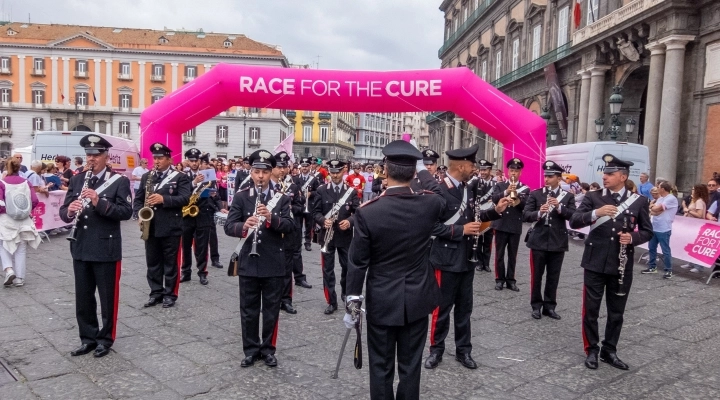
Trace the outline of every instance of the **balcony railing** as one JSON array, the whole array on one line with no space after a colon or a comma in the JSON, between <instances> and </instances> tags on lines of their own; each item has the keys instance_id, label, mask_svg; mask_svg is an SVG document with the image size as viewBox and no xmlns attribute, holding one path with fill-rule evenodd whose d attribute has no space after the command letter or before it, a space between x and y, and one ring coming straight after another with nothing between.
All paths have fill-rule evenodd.
<instances>
[{"instance_id":1,"label":"balcony railing","mask_svg":"<svg viewBox=\"0 0 720 400\"><path fill-rule=\"evenodd\" d=\"M286 115L287 118L295 118L296 116L296 111L291 110L287 110L285 115Z\"/></svg>"},{"instance_id":2,"label":"balcony railing","mask_svg":"<svg viewBox=\"0 0 720 400\"><path fill-rule=\"evenodd\" d=\"M497 88L499 88L539 70L552 63L568 56L572 53L571 47L573 43L566 43L565 45L561 46L538 58L501 77L493 82L491 84Z\"/></svg>"},{"instance_id":3,"label":"balcony railing","mask_svg":"<svg viewBox=\"0 0 720 400\"><path fill-rule=\"evenodd\" d=\"M216 145L227 145L228 143L228 138L224 137L217 137L216 140Z\"/></svg>"},{"instance_id":4,"label":"balcony railing","mask_svg":"<svg viewBox=\"0 0 720 400\"><path fill-rule=\"evenodd\" d=\"M196 77L192 76L185 76L183 80L184 83L190 82L196 79Z\"/></svg>"},{"instance_id":5,"label":"balcony railing","mask_svg":"<svg viewBox=\"0 0 720 400\"><path fill-rule=\"evenodd\" d=\"M312 118L314 117L313 113L314 115L313 111L303 111L303 118Z\"/></svg>"},{"instance_id":6,"label":"balcony railing","mask_svg":"<svg viewBox=\"0 0 720 400\"><path fill-rule=\"evenodd\" d=\"M248 142L249 145L252 146L259 146L260 144L260 139L256 138L250 138Z\"/></svg>"},{"instance_id":7,"label":"balcony railing","mask_svg":"<svg viewBox=\"0 0 720 400\"><path fill-rule=\"evenodd\" d=\"M331 119L332 116L331 113L327 112L320 112L319 114L319 118L322 119Z\"/></svg>"},{"instance_id":8,"label":"balcony railing","mask_svg":"<svg viewBox=\"0 0 720 400\"><path fill-rule=\"evenodd\" d=\"M0 74L4 75L8 75L12 74L12 72L10 68L0 68Z\"/></svg>"},{"instance_id":9,"label":"balcony railing","mask_svg":"<svg viewBox=\"0 0 720 400\"><path fill-rule=\"evenodd\" d=\"M33 107L36 108L44 108L45 106L45 104L43 103L33 103Z\"/></svg>"},{"instance_id":10,"label":"balcony railing","mask_svg":"<svg viewBox=\"0 0 720 400\"><path fill-rule=\"evenodd\" d=\"M478 7L456 31L448 37L443 46L438 50L438 57L442 58L443 54L452 47L463 34L477 21L479 17L483 15L491 5L498 0L484 0Z\"/></svg>"},{"instance_id":11,"label":"balcony railing","mask_svg":"<svg viewBox=\"0 0 720 400\"><path fill-rule=\"evenodd\" d=\"M124 80L129 81L133 80L133 78L132 74L128 73L119 73L118 75L118 79L120 80Z\"/></svg>"},{"instance_id":12,"label":"balcony railing","mask_svg":"<svg viewBox=\"0 0 720 400\"><path fill-rule=\"evenodd\" d=\"M2 102L1 101L0 106L5 107L11 107L12 105L12 103L8 102Z\"/></svg>"},{"instance_id":13,"label":"balcony railing","mask_svg":"<svg viewBox=\"0 0 720 400\"><path fill-rule=\"evenodd\" d=\"M75 78L88 78L88 71L75 71Z\"/></svg>"},{"instance_id":14,"label":"balcony railing","mask_svg":"<svg viewBox=\"0 0 720 400\"><path fill-rule=\"evenodd\" d=\"M587 26L574 32L573 35L572 44L576 45L592 38L606 31L655 6L669 0L636 0L626 5L617 9Z\"/></svg>"},{"instance_id":15,"label":"balcony railing","mask_svg":"<svg viewBox=\"0 0 720 400\"><path fill-rule=\"evenodd\" d=\"M164 75L151 75L151 81L154 82L164 82L165 80Z\"/></svg>"},{"instance_id":16,"label":"balcony railing","mask_svg":"<svg viewBox=\"0 0 720 400\"><path fill-rule=\"evenodd\" d=\"M6 136L11 137L12 135L12 130L8 128L0 128L0 136Z\"/></svg>"},{"instance_id":17,"label":"balcony railing","mask_svg":"<svg viewBox=\"0 0 720 400\"><path fill-rule=\"evenodd\" d=\"M436 121L437 120L444 120L440 117L447 112L443 111L440 111L442 112L433 112L428 114L426 118L426 123L428 123L428 124Z\"/></svg>"},{"instance_id":18,"label":"balcony railing","mask_svg":"<svg viewBox=\"0 0 720 400\"><path fill-rule=\"evenodd\" d=\"M194 143L196 142L196 139L194 135L183 135L183 142L187 144Z\"/></svg>"},{"instance_id":19,"label":"balcony railing","mask_svg":"<svg viewBox=\"0 0 720 400\"><path fill-rule=\"evenodd\" d=\"M45 69L32 69L31 72L31 76L45 76Z\"/></svg>"}]
</instances>

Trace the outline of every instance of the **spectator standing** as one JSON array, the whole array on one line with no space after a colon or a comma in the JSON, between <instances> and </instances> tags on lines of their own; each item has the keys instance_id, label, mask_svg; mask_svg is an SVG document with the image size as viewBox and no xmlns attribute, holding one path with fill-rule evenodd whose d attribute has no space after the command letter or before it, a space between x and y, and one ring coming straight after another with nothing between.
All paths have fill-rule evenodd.
<instances>
[{"instance_id":1,"label":"spectator standing","mask_svg":"<svg viewBox=\"0 0 720 400\"><path fill-rule=\"evenodd\" d=\"M648 269L641 271L644 274L656 273L657 247L659 243L663 255L664 271L665 273L663 278L668 279L672 278L672 257L670 245L670 238L672 231L672 226L678 206L677 198L671 194L672 186L666 182L662 182L657 189L658 197L651 203L650 212L652 216L653 236L649 243L649 254Z\"/></svg>"},{"instance_id":2,"label":"spectator standing","mask_svg":"<svg viewBox=\"0 0 720 400\"><path fill-rule=\"evenodd\" d=\"M11 157L19 161L20 165L20 175L24 177L25 175L28 171L27 167L24 165L22 165L23 156L19 153L16 153ZM9 159L8 162L10 161ZM7 164L6 167L7 169Z\"/></svg>"},{"instance_id":3,"label":"spectator standing","mask_svg":"<svg viewBox=\"0 0 720 400\"><path fill-rule=\"evenodd\" d=\"M362 201L365 202L371 200L374 196L373 197L372 184L374 177L373 167L370 163L366 167L365 172L362 174L365 179L365 184L363 190L362 197Z\"/></svg>"},{"instance_id":4,"label":"spectator standing","mask_svg":"<svg viewBox=\"0 0 720 400\"><path fill-rule=\"evenodd\" d=\"M74 158L75 169L74 174L79 174L77 173L83 172L84 168L84 163L83 158L78 156Z\"/></svg>"},{"instance_id":5,"label":"spectator standing","mask_svg":"<svg viewBox=\"0 0 720 400\"><path fill-rule=\"evenodd\" d=\"M47 164L47 171L41 175L46 184L48 191L63 190L67 190L67 186L63 185L61 179L55 174L56 170L55 165L51 164Z\"/></svg>"},{"instance_id":6,"label":"spectator standing","mask_svg":"<svg viewBox=\"0 0 720 400\"><path fill-rule=\"evenodd\" d=\"M588 191L596 191L601 189L600 185L596 182L592 182L590 185L590 190Z\"/></svg>"},{"instance_id":7,"label":"spectator standing","mask_svg":"<svg viewBox=\"0 0 720 400\"><path fill-rule=\"evenodd\" d=\"M36 207L38 203L37 195L28 181L19 175L21 163L16 159L11 159L6 163L7 173L0 184L0 199L4 202L0 206L0 258L5 275L4 286L8 287L12 285L23 286L25 278L26 254L28 244L36 249L41 241L30 213L31 209ZM26 206L10 199L23 194L27 199Z\"/></svg>"},{"instance_id":8,"label":"spectator standing","mask_svg":"<svg viewBox=\"0 0 720 400\"><path fill-rule=\"evenodd\" d=\"M683 212L685 217L705 219L706 211L709 195L707 186L703 184L696 184L691 191L691 199L689 205L683 204ZM680 266L684 269L690 269L690 272L697 273L700 271L700 266L696 264L691 263Z\"/></svg>"},{"instance_id":9,"label":"spectator standing","mask_svg":"<svg viewBox=\"0 0 720 400\"><path fill-rule=\"evenodd\" d=\"M36 193L44 193L47 197L48 190L44 181L41 176L42 172L43 164L40 160L34 160L31 164L31 170L26 173L24 177L27 179L30 184L34 189Z\"/></svg>"},{"instance_id":10,"label":"spectator standing","mask_svg":"<svg viewBox=\"0 0 720 400\"><path fill-rule=\"evenodd\" d=\"M647 198L651 198L650 190L654 187L652 183L650 181L649 183L649 178L648 173L644 172L642 173L641 173L639 178L640 180L640 185L638 185L638 193L643 196Z\"/></svg>"},{"instance_id":11,"label":"spectator standing","mask_svg":"<svg viewBox=\"0 0 720 400\"><path fill-rule=\"evenodd\" d=\"M65 156L57 156L55 159L55 164L61 176L61 180L64 185L68 185L69 181L74 175L73 171L70 167L70 159Z\"/></svg>"},{"instance_id":12,"label":"spectator standing","mask_svg":"<svg viewBox=\"0 0 720 400\"><path fill-rule=\"evenodd\" d=\"M221 168L217 170L216 174L216 178L218 186L217 194L221 200L222 205L222 209L227 209L227 202L228 194L227 196L228 184L228 177L230 170L228 165L221 165Z\"/></svg>"},{"instance_id":13,"label":"spectator standing","mask_svg":"<svg viewBox=\"0 0 720 400\"><path fill-rule=\"evenodd\" d=\"M148 172L149 172L148 165L148 161L145 157L140 160L140 165L134 169L131 176L131 180L133 185L133 198L136 194L140 187L140 181L142 180L142 176ZM138 218L137 211L133 210L132 219L137 220Z\"/></svg>"},{"instance_id":14,"label":"spectator standing","mask_svg":"<svg viewBox=\"0 0 720 400\"><path fill-rule=\"evenodd\" d=\"M359 168L355 168L349 172L347 177L345 181L347 185L353 188L357 191L358 198L362 199L363 195L364 188L366 181L364 177L360 173Z\"/></svg>"}]
</instances>

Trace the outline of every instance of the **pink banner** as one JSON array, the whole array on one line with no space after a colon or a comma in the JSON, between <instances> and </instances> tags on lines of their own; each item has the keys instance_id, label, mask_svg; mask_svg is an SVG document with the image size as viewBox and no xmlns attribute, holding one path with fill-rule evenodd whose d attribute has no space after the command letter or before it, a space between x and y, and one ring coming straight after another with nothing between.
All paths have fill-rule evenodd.
<instances>
[{"instance_id":1,"label":"pink banner","mask_svg":"<svg viewBox=\"0 0 720 400\"><path fill-rule=\"evenodd\" d=\"M37 231L47 231L69 225L60 219L59 212L60 207L63 205L67 191L59 190L51 191L47 196L43 194L37 194L39 202L38 206L32 211L32 215Z\"/></svg>"}]
</instances>

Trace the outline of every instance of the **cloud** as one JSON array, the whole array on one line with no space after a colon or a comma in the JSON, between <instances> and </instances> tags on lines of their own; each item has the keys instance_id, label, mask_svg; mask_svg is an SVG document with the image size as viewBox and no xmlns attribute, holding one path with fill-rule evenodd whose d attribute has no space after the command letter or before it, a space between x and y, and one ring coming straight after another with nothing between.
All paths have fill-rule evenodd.
<instances>
[{"instance_id":1,"label":"cloud","mask_svg":"<svg viewBox=\"0 0 720 400\"><path fill-rule=\"evenodd\" d=\"M5 12L12 6L13 21L25 21L30 13L32 22L158 29L182 29L244 34L257 41L282 46L283 52L291 63L315 65L318 61L321 68L328 69L386 70L401 69L424 69L440 67L436 51L442 44L443 26L442 13L438 10L439 0L154 0L68 0L60 1L38 0L4 0Z\"/></svg>"}]
</instances>

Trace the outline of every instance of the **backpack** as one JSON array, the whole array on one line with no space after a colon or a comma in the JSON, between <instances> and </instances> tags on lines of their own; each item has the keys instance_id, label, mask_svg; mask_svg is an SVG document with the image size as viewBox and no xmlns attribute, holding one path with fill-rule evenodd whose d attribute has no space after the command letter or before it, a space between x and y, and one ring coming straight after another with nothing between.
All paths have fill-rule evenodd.
<instances>
[{"instance_id":1,"label":"backpack","mask_svg":"<svg viewBox=\"0 0 720 400\"><path fill-rule=\"evenodd\" d=\"M32 207L30 189L26 181L19 184L11 184L3 181L5 188L5 199L0 201L0 205L4 205L6 209L6 214L15 220L23 220L29 217Z\"/></svg>"}]
</instances>

